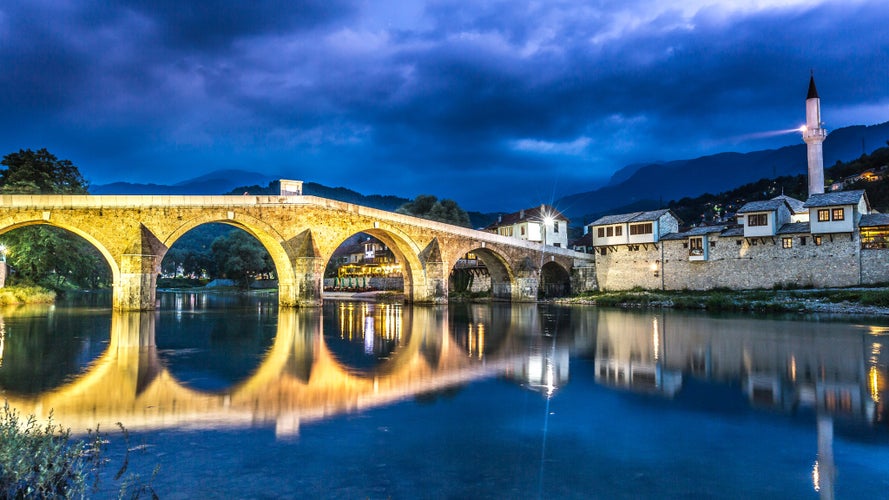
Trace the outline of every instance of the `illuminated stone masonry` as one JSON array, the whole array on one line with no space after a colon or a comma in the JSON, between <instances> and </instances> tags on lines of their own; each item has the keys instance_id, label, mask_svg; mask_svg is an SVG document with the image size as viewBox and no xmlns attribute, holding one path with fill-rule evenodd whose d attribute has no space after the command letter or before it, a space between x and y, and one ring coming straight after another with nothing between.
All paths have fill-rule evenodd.
<instances>
[{"instance_id":1,"label":"illuminated stone masonry","mask_svg":"<svg viewBox=\"0 0 889 500\"><path fill-rule=\"evenodd\" d=\"M410 302L442 303L447 302L450 270L459 259L471 252L484 262L490 274L492 295L498 299L516 301L537 301L541 268L557 266L570 280L573 292L595 289L594 258L587 254L361 206L327 199L284 192L280 196L147 196L39 195L0 195L0 234L19 227L41 224L59 227L82 237L97 248L109 264L113 280L113 307L122 310L146 310L155 308L156 279L163 257L174 242L190 230L207 223L225 223L242 229L256 237L269 253L274 263L279 284L279 301L282 306L314 307L321 304L323 270L335 250L345 239L357 233L366 233L378 239L391 249L403 267L405 299Z\"/></svg>"}]
</instances>

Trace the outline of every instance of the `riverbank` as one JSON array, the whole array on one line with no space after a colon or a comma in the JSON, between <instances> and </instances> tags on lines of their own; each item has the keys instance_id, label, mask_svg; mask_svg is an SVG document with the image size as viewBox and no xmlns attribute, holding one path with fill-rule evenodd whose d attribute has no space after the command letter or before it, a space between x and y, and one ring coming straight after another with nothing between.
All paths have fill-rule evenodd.
<instances>
[{"instance_id":1,"label":"riverbank","mask_svg":"<svg viewBox=\"0 0 889 500\"><path fill-rule=\"evenodd\" d=\"M704 310L713 312L728 311L744 312L819 313L859 315L889 316L889 288L875 288L819 289L775 290L753 290L669 291L636 290L616 292L596 292L568 298L556 299L556 303L583 304L628 308L664 308L692 310Z\"/></svg>"},{"instance_id":2,"label":"riverbank","mask_svg":"<svg viewBox=\"0 0 889 500\"><path fill-rule=\"evenodd\" d=\"M0 288L0 306L11 305L29 304L50 303L55 302L56 294L54 291L44 288L36 286L9 286Z\"/></svg>"}]
</instances>

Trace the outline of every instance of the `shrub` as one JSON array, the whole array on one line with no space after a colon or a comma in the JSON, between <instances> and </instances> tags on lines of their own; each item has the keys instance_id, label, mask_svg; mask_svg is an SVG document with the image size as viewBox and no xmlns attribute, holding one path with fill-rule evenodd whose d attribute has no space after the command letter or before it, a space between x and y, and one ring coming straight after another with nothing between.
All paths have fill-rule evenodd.
<instances>
[{"instance_id":1,"label":"shrub","mask_svg":"<svg viewBox=\"0 0 889 500\"><path fill-rule=\"evenodd\" d=\"M53 303L57 295L54 291L44 288L36 286L13 286L0 288L0 305L22 304L33 303Z\"/></svg>"},{"instance_id":2,"label":"shrub","mask_svg":"<svg viewBox=\"0 0 889 500\"><path fill-rule=\"evenodd\" d=\"M68 429L54 423L51 411L45 425L41 426L33 414L23 421L16 410L10 408L8 402L4 402L0 416L0 499L33 499L85 497L98 491L100 470L108 461L103 455L107 441L97 432L90 431L86 440L72 440ZM157 496L150 482L144 482L138 474L125 474L128 467L130 449L128 431L119 423L127 450L122 466L114 477L114 481L121 481L118 497L138 498L144 495ZM154 469L152 480L159 469Z\"/></svg>"},{"instance_id":3,"label":"shrub","mask_svg":"<svg viewBox=\"0 0 889 500\"><path fill-rule=\"evenodd\" d=\"M22 422L18 414L5 403L0 418L0 498L49 498L85 496L91 478L96 478L101 462L100 454L102 443L97 434L91 434L88 441L70 441L69 431L53 423L52 413L44 427L39 425L33 415Z\"/></svg>"}]
</instances>

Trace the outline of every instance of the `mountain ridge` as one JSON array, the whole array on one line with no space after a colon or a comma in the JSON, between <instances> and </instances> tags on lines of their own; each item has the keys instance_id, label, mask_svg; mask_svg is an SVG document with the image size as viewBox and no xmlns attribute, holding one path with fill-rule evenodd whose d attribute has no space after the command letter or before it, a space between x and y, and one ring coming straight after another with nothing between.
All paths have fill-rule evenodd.
<instances>
[{"instance_id":1,"label":"mountain ridge","mask_svg":"<svg viewBox=\"0 0 889 500\"><path fill-rule=\"evenodd\" d=\"M779 148L754 151L745 153L723 152L691 159L643 162L625 166L615 172L607 183L592 190L567 195L557 199L553 204L577 225L590 222L594 217L630 206L658 207L682 198L720 192L764 178L806 173L806 144L800 143ZM124 194L208 195L247 191L257 193L276 178L247 170L228 169L215 171L171 185L121 182L91 186L91 194ZM889 139L889 122L870 126L858 125L840 128L830 133L824 143L824 163L827 168L838 161L849 161L876 150ZM330 187L309 181L304 181L304 193L391 211L411 200L392 195L366 195L345 187ZM496 219L497 213L508 213L511 209L493 213L469 212L476 228Z\"/></svg>"},{"instance_id":2,"label":"mountain ridge","mask_svg":"<svg viewBox=\"0 0 889 500\"><path fill-rule=\"evenodd\" d=\"M591 190L561 197L554 204L571 219L583 219L583 223L590 222L593 216L612 211L619 207L648 200L658 200L660 205L665 206L666 202L686 197L722 191L764 178L802 174L807 172L806 144L801 143L774 149L760 150L746 153L726 152L690 159L631 166L633 172L623 180ZM839 161L849 161L879 148L889 137L889 121L881 124L868 126L859 125L840 128L829 134L824 143L824 164L829 167Z\"/></svg>"}]
</instances>

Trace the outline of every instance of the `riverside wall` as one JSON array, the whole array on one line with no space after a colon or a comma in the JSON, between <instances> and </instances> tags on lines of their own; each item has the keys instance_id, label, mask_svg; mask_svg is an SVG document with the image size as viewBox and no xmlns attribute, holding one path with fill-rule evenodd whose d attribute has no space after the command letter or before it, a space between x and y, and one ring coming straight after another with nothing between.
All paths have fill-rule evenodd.
<instances>
[{"instance_id":1,"label":"riverside wall","mask_svg":"<svg viewBox=\"0 0 889 500\"><path fill-rule=\"evenodd\" d=\"M610 247L604 255L600 251L595 254L599 287L603 290L628 290L634 288L676 290L704 290L716 288L753 289L780 287L841 287L889 282L889 250L861 250L858 233L823 235L821 245L815 245L811 234L792 234L758 238L745 238L741 236L721 236L717 233L707 236L707 259L697 261L689 260L688 239L668 240L636 249L628 246ZM791 248L784 248L783 238L791 238Z\"/></svg>"}]
</instances>

